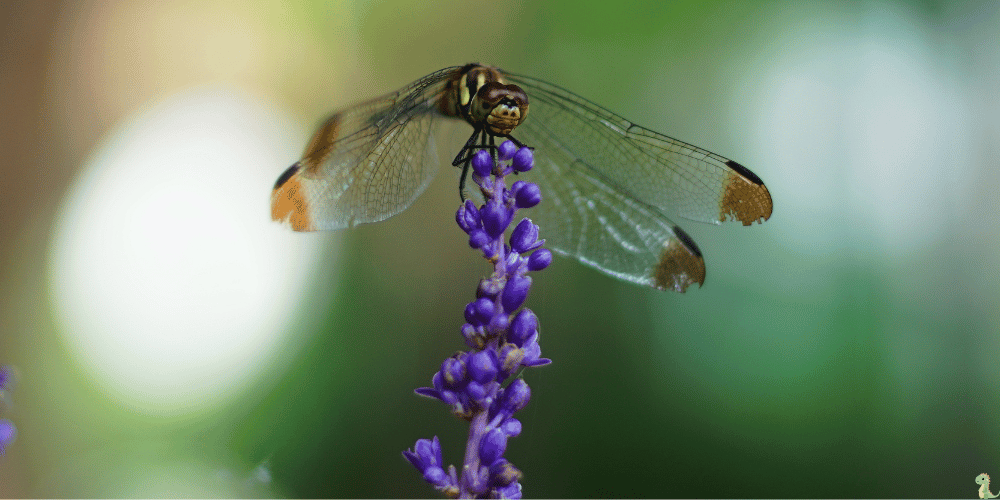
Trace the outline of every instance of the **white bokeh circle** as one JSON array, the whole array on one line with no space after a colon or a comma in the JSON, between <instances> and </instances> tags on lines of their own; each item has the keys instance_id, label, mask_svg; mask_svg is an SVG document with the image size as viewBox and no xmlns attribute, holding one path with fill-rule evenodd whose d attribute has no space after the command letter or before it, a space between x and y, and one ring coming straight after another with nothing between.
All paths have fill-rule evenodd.
<instances>
[{"instance_id":1,"label":"white bokeh circle","mask_svg":"<svg viewBox=\"0 0 1000 500\"><path fill-rule=\"evenodd\" d=\"M245 93L233 89L199 88L180 93L140 110L115 129L98 145L67 194L53 228L50 250L49 286L57 323L68 350L106 393L142 410L159 414L185 413L203 408L250 384L270 365L293 323L322 243L332 241L330 236L297 234L269 220L269 193L275 179L296 157L305 137L302 130L280 112Z\"/></svg>"}]
</instances>

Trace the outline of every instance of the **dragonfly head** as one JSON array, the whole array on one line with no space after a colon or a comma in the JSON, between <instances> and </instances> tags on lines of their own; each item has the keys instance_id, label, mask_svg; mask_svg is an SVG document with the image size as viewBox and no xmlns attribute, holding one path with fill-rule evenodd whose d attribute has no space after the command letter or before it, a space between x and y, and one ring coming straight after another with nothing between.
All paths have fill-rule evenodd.
<instances>
[{"instance_id":1,"label":"dragonfly head","mask_svg":"<svg viewBox=\"0 0 1000 500\"><path fill-rule=\"evenodd\" d=\"M507 136L526 118L528 110L528 100L527 95L518 85L505 84L495 81L491 81L481 85L472 100L469 112L474 123L484 124L489 132L494 135Z\"/></svg>"}]
</instances>

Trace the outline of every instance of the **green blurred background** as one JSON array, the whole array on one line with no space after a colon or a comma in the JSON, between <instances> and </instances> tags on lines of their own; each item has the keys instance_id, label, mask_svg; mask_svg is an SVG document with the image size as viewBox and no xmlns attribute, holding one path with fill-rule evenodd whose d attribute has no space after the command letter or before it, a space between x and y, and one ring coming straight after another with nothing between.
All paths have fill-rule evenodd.
<instances>
[{"instance_id":1,"label":"green blurred background","mask_svg":"<svg viewBox=\"0 0 1000 500\"><path fill-rule=\"evenodd\" d=\"M266 2L6 2L0 12L0 141L3 199L0 220L0 362L14 365L21 375L4 415L16 423L20 435L0 461L0 497L210 496L423 497L435 495L399 453L421 437L441 436L446 463L460 463L467 428L440 404L412 394L461 343L462 310L487 268L453 223L457 171L447 168L409 211L385 222L339 233L295 235L267 222L269 185L298 156L315 124L337 107L385 93L442 67L480 61L559 84L638 123L743 162L766 181L776 205L770 222L750 228L680 223L705 252L707 284L680 296L621 283L563 258L539 275L527 304L541 317L543 354L555 363L526 373L534 399L520 415L525 432L510 442L507 457L525 472L524 491L530 497L976 497L978 473L1000 474L1000 271L998 206L1000 123L1000 7L994 2Z\"/></svg>"}]
</instances>

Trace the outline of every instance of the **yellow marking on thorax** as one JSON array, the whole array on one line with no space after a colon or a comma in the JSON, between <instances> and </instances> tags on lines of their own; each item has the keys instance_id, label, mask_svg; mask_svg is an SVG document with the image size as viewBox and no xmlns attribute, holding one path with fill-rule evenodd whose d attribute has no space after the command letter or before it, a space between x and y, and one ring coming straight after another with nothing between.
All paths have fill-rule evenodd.
<instances>
[{"instance_id":1,"label":"yellow marking on thorax","mask_svg":"<svg viewBox=\"0 0 1000 500\"><path fill-rule=\"evenodd\" d=\"M470 91L467 85L460 83L461 91L460 90L461 104L463 106L467 106L471 99Z\"/></svg>"}]
</instances>

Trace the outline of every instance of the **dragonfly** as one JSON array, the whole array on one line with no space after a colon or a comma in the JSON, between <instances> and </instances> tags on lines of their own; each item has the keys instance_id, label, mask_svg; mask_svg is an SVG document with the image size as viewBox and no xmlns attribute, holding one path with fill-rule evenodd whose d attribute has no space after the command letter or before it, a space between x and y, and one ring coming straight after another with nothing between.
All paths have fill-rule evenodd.
<instances>
[{"instance_id":1,"label":"dragonfly","mask_svg":"<svg viewBox=\"0 0 1000 500\"><path fill-rule=\"evenodd\" d=\"M541 227L548 248L616 278L657 289L684 292L691 284L703 285L706 273L703 255L694 240L667 216L715 224L736 220L746 226L769 219L773 206L769 192L759 176L735 161L640 126L559 86L485 65L470 64L437 70L397 91L334 113L316 130L301 159L279 176L271 195L272 218L298 231L332 230L385 220L409 207L428 186L440 164L434 144L433 125L442 120L468 123L474 130L452 165L464 166L459 189L461 197L472 150L490 147L497 138L533 148L536 167L529 173L542 192L543 203L533 209L532 221Z\"/></svg>"}]
</instances>

